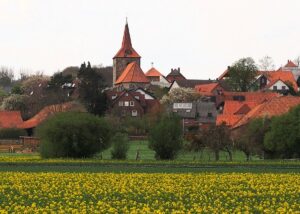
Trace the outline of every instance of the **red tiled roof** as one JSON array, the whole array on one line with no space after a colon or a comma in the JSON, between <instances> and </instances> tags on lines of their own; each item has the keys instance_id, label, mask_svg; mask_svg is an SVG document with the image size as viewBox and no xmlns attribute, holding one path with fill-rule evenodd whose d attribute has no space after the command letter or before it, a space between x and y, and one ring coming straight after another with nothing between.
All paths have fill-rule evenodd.
<instances>
[{"instance_id":1,"label":"red tiled roof","mask_svg":"<svg viewBox=\"0 0 300 214\"><path fill-rule=\"evenodd\" d=\"M290 71L284 71L280 69L276 71L261 71L261 75L262 74L266 75L267 78L270 82L267 87L270 86L271 86L277 82L279 80L283 81L285 83L289 82L291 84L295 91L298 91L298 87L296 81L292 72Z\"/></svg>"},{"instance_id":2,"label":"red tiled roof","mask_svg":"<svg viewBox=\"0 0 300 214\"><path fill-rule=\"evenodd\" d=\"M69 103L66 103L54 105L47 106L43 108L40 112L30 119L24 122L21 127L25 129L32 128L36 127L37 126L49 117L57 113L61 112L65 112L70 110L74 108L75 107L73 103L71 102L67 102Z\"/></svg>"},{"instance_id":3,"label":"red tiled roof","mask_svg":"<svg viewBox=\"0 0 300 214\"><path fill-rule=\"evenodd\" d=\"M126 83L149 83L149 81L140 67L136 62L131 62L133 63L128 64L124 71L123 71L121 75L117 80L115 84Z\"/></svg>"},{"instance_id":4,"label":"red tiled roof","mask_svg":"<svg viewBox=\"0 0 300 214\"><path fill-rule=\"evenodd\" d=\"M224 123L228 126L232 126L238 122L243 116L244 115L230 115L220 114L222 115L218 115L216 119L216 125L222 125L220 124Z\"/></svg>"},{"instance_id":5,"label":"red tiled roof","mask_svg":"<svg viewBox=\"0 0 300 214\"><path fill-rule=\"evenodd\" d=\"M234 96L243 96L245 97L245 101L250 101L258 103L262 103L264 101L272 99L273 97L277 97L281 95L280 94L273 92L225 92L227 91L223 92L224 99L225 101L229 100L233 100Z\"/></svg>"},{"instance_id":6,"label":"red tiled roof","mask_svg":"<svg viewBox=\"0 0 300 214\"><path fill-rule=\"evenodd\" d=\"M22 127L23 120L21 116L21 115L20 111L0 111L0 128L20 128L21 125Z\"/></svg>"},{"instance_id":7,"label":"red tiled roof","mask_svg":"<svg viewBox=\"0 0 300 214\"><path fill-rule=\"evenodd\" d=\"M226 69L218 78L218 80L222 80L228 73L228 69Z\"/></svg>"},{"instance_id":8,"label":"red tiled roof","mask_svg":"<svg viewBox=\"0 0 300 214\"><path fill-rule=\"evenodd\" d=\"M229 115L238 114L245 114L250 110L252 109L259 104L259 103L252 101L235 101L229 100L231 101L225 101L224 105L223 114Z\"/></svg>"},{"instance_id":9,"label":"red tiled roof","mask_svg":"<svg viewBox=\"0 0 300 214\"><path fill-rule=\"evenodd\" d=\"M300 97L288 96L282 96L280 97L276 97L255 107L242 118L233 128L236 128L243 125L247 124L251 119L263 117L269 117L278 116L282 114L286 113L293 107L300 105Z\"/></svg>"},{"instance_id":10,"label":"red tiled roof","mask_svg":"<svg viewBox=\"0 0 300 214\"><path fill-rule=\"evenodd\" d=\"M287 64L283 67L298 67L295 63L290 60L288 60Z\"/></svg>"},{"instance_id":11,"label":"red tiled roof","mask_svg":"<svg viewBox=\"0 0 300 214\"><path fill-rule=\"evenodd\" d=\"M128 58L135 57L140 58L140 55L136 52L132 46L130 34L129 30L128 23L126 23L124 31L123 39L121 48L114 57L114 58L121 57L130 57Z\"/></svg>"},{"instance_id":12,"label":"red tiled roof","mask_svg":"<svg viewBox=\"0 0 300 214\"><path fill-rule=\"evenodd\" d=\"M151 77L158 77L163 76L158 70L153 67L151 69L147 71L145 75Z\"/></svg>"},{"instance_id":13,"label":"red tiled roof","mask_svg":"<svg viewBox=\"0 0 300 214\"><path fill-rule=\"evenodd\" d=\"M219 83L208 83L210 84L206 84L196 85L195 87L196 91L200 93L201 94L205 95L207 94L211 94L216 87L219 86Z\"/></svg>"}]
</instances>

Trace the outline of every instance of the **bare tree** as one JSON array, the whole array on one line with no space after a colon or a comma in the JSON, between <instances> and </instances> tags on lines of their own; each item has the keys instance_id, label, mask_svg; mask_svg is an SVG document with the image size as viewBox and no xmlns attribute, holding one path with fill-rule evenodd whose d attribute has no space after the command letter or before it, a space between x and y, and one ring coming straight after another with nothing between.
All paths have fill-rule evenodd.
<instances>
[{"instance_id":1,"label":"bare tree","mask_svg":"<svg viewBox=\"0 0 300 214\"><path fill-rule=\"evenodd\" d=\"M265 70L265 71L269 70L273 70L275 69L275 65L273 59L269 56L265 55L267 56L265 56L259 60L259 65L258 65L261 70Z\"/></svg>"},{"instance_id":2,"label":"bare tree","mask_svg":"<svg viewBox=\"0 0 300 214\"><path fill-rule=\"evenodd\" d=\"M11 82L12 84L14 78L14 74L13 70L7 67L2 66L0 69L0 85L2 86L6 86L11 85Z\"/></svg>"},{"instance_id":3,"label":"bare tree","mask_svg":"<svg viewBox=\"0 0 300 214\"><path fill-rule=\"evenodd\" d=\"M293 61L299 68L300 65L300 56L297 56Z\"/></svg>"}]
</instances>

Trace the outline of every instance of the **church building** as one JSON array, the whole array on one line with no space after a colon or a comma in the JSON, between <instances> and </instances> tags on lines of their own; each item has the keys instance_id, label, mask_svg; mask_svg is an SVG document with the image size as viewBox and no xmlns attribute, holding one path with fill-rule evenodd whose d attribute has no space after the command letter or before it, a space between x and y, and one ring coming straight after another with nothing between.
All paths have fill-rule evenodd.
<instances>
[{"instance_id":1,"label":"church building","mask_svg":"<svg viewBox=\"0 0 300 214\"><path fill-rule=\"evenodd\" d=\"M126 20L123 38L122 45L120 49L117 53L113 58L113 86L119 90L128 89L145 88L149 86L150 82L142 70L140 66L141 60L141 56L136 52L132 46L130 34L128 24Z\"/></svg>"}]
</instances>

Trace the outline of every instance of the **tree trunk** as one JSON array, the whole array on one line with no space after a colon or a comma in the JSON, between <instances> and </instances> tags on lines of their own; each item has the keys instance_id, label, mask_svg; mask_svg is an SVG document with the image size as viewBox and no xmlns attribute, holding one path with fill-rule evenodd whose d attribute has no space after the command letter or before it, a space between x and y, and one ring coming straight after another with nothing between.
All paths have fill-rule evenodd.
<instances>
[{"instance_id":1,"label":"tree trunk","mask_svg":"<svg viewBox=\"0 0 300 214\"><path fill-rule=\"evenodd\" d=\"M232 161L233 159L233 157L231 156L233 156L231 151L229 150L228 149L229 161Z\"/></svg>"},{"instance_id":2,"label":"tree trunk","mask_svg":"<svg viewBox=\"0 0 300 214\"><path fill-rule=\"evenodd\" d=\"M218 161L219 161L219 151L217 151L219 150L215 151L215 160Z\"/></svg>"},{"instance_id":3,"label":"tree trunk","mask_svg":"<svg viewBox=\"0 0 300 214\"><path fill-rule=\"evenodd\" d=\"M249 161L250 159L250 153L246 152L245 153L246 157L246 161Z\"/></svg>"}]
</instances>

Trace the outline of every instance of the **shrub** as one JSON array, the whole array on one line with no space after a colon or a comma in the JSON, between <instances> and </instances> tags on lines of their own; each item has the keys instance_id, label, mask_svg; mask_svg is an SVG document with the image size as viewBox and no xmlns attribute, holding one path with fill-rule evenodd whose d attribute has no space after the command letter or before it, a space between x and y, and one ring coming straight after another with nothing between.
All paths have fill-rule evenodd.
<instances>
[{"instance_id":1,"label":"shrub","mask_svg":"<svg viewBox=\"0 0 300 214\"><path fill-rule=\"evenodd\" d=\"M0 139L17 139L21 136L27 135L25 130L16 128L3 128L5 129L0 129Z\"/></svg>"},{"instance_id":2,"label":"shrub","mask_svg":"<svg viewBox=\"0 0 300 214\"><path fill-rule=\"evenodd\" d=\"M119 133L117 133L112 139L112 143L113 147L112 148L111 155L112 159L126 159L127 157L127 153L129 149L129 140L127 134Z\"/></svg>"},{"instance_id":3,"label":"shrub","mask_svg":"<svg viewBox=\"0 0 300 214\"><path fill-rule=\"evenodd\" d=\"M91 157L96 153L100 152L109 147L111 129L103 119L87 113L69 112L60 113L52 117L43 123L37 130L37 135L41 140L41 156L45 158L68 157L78 158L83 157Z\"/></svg>"},{"instance_id":4,"label":"shrub","mask_svg":"<svg viewBox=\"0 0 300 214\"><path fill-rule=\"evenodd\" d=\"M157 155L155 155L157 159L174 159L176 156L178 152L182 147L183 146L182 135L182 129L179 117L172 115L170 116L163 116L151 129L149 135L149 148L154 150L156 154Z\"/></svg>"}]
</instances>

